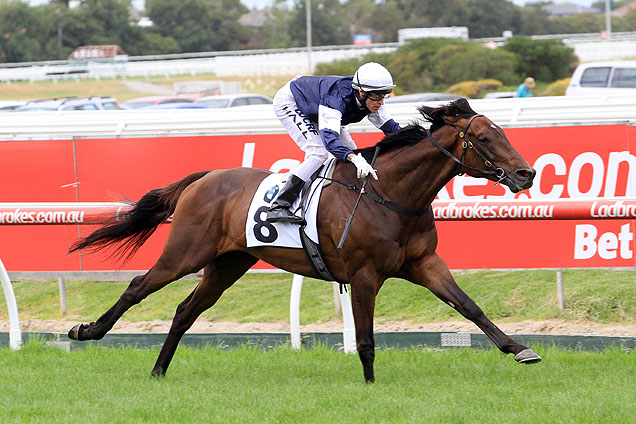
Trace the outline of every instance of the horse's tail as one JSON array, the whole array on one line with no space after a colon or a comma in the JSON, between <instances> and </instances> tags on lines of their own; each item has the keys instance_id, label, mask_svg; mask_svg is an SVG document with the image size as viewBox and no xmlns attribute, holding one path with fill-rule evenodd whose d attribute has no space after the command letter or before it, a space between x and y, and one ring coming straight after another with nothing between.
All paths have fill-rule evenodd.
<instances>
[{"instance_id":1,"label":"horse's tail","mask_svg":"<svg viewBox=\"0 0 636 424\"><path fill-rule=\"evenodd\" d=\"M149 191L137 202L129 202L131 209L109 216L112 221L96 230L88 236L77 241L69 248L69 253L82 249L87 249L91 252L120 245L120 249L113 251L112 256L125 260L131 257L146 241L154 232L160 224L164 222L174 213L178 199L186 187L203 177L211 171L201 171L190 175L177 182L171 184L167 186Z\"/></svg>"}]
</instances>

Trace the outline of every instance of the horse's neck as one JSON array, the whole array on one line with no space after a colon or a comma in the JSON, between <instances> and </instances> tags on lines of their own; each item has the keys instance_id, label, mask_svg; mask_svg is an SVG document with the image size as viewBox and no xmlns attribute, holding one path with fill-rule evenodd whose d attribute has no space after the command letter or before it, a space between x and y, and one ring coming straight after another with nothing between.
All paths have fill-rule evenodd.
<instances>
[{"instance_id":1,"label":"horse's neck","mask_svg":"<svg viewBox=\"0 0 636 424\"><path fill-rule=\"evenodd\" d=\"M378 163L378 176L382 181L387 197L394 201L412 209L420 210L425 208L433 201L437 194L456 174L456 163L439 151L427 138L416 144L396 150L380 157ZM435 133L437 142L443 139L455 140L454 129L443 127ZM454 153L455 145L444 146Z\"/></svg>"}]
</instances>

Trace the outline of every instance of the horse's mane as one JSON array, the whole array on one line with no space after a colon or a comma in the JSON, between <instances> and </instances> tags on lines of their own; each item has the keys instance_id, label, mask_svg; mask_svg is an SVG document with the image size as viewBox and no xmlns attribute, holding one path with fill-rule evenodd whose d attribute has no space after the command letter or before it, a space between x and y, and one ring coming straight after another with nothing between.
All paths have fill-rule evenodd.
<instances>
[{"instance_id":1,"label":"horse's mane","mask_svg":"<svg viewBox=\"0 0 636 424\"><path fill-rule=\"evenodd\" d=\"M371 161L376 147L380 146L380 154L388 152L405 146L412 145L420 141L426 137L426 129L417 121L413 121L395 133L385 135L382 140L374 146L355 150L362 154L367 161ZM422 105L417 108L424 120L431 123L430 129L432 133L442 126L446 125L444 117L448 116L457 118L468 117L476 114L465 98L461 98L442 106L433 107Z\"/></svg>"}]
</instances>

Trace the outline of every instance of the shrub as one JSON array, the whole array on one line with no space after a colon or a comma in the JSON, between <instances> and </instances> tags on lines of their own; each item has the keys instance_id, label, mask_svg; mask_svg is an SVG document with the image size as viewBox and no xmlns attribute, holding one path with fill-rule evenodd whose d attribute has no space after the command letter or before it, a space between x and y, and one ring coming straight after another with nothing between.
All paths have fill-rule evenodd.
<instances>
[{"instance_id":1,"label":"shrub","mask_svg":"<svg viewBox=\"0 0 636 424\"><path fill-rule=\"evenodd\" d=\"M502 87L502 82L492 79L483 79L485 80L473 81L464 81L450 86L446 91L448 93L454 93L470 98L480 98L485 92L496 91Z\"/></svg>"},{"instance_id":2,"label":"shrub","mask_svg":"<svg viewBox=\"0 0 636 424\"><path fill-rule=\"evenodd\" d=\"M547 96L561 96L565 95L566 90L570 82L570 78L563 78L565 79L558 80L548 85L543 91L540 95Z\"/></svg>"}]
</instances>

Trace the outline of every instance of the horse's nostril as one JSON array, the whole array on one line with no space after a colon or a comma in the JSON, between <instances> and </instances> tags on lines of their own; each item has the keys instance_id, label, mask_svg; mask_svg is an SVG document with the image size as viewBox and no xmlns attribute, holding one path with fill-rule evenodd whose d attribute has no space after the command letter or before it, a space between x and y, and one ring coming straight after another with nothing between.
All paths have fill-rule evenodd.
<instances>
[{"instance_id":1,"label":"horse's nostril","mask_svg":"<svg viewBox=\"0 0 636 424\"><path fill-rule=\"evenodd\" d=\"M524 180L528 180L533 178L535 173L534 170L525 169L521 169L516 171L516 174L519 178Z\"/></svg>"}]
</instances>

